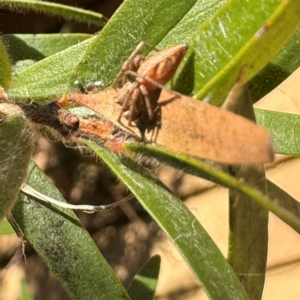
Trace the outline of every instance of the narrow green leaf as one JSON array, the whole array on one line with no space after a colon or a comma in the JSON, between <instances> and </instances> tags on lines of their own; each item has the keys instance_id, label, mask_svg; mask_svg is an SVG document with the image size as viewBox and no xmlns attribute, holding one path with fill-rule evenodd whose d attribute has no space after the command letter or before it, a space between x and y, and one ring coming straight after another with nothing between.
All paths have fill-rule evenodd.
<instances>
[{"instance_id":1,"label":"narrow green leaf","mask_svg":"<svg viewBox=\"0 0 300 300\"><path fill-rule=\"evenodd\" d=\"M0 196L0 220L10 211L16 201L19 190L26 176L28 166L31 152L29 136L26 131L25 120L24 116L20 115L13 115L6 118L0 125L0 187L1 191Z\"/></svg>"},{"instance_id":2,"label":"narrow green leaf","mask_svg":"<svg viewBox=\"0 0 300 300\"><path fill-rule=\"evenodd\" d=\"M262 298L264 287L268 248L268 210L244 194L230 188L229 193L229 219L230 229L229 242L228 261L238 276L250 298L254 300ZM266 180L263 168L247 166L248 167L234 167L230 169L235 173L235 177L245 182L250 185L255 189L263 193L267 193L266 184Z\"/></svg>"},{"instance_id":3,"label":"narrow green leaf","mask_svg":"<svg viewBox=\"0 0 300 300\"><path fill-rule=\"evenodd\" d=\"M36 35L30 34L14 34L2 35L2 39L13 62L15 63L20 60L30 59L37 61L54 54L67 48L83 41L93 36L86 34L79 34L37 34Z\"/></svg>"},{"instance_id":4,"label":"narrow green leaf","mask_svg":"<svg viewBox=\"0 0 300 300\"><path fill-rule=\"evenodd\" d=\"M238 276L246 291L250 299L256 300L262 298L264 288L268 249L268 219L269 213L267 209L244 194L234 189L229 189L229 231L230 229L229 242L228 261ZM256 121L251 97L248 88L237 83L230 92L231 95L227 97L222 107L241 116L254 122ZM248 166L229 166L227 169L229 173L239 180L244 182L263 194L267 193L266 184L266 179L263 165Z\"/></svg>"},{"instance_id":5,"label":"narrow green leaf","mask_svg":"<svg viewBox=\"0 0 300 300\"><path fill-rule=\"evenodd\" d=\"M125 290L108 264L102 256L88 233L83 227L73 211L66 209L55 207L49 204L41 203L37 203L35 199L21 193L19 199L12 212L14 218L28 241L34 248L58 279L73 299L77 299L84 300L89 299L93 300L104 299L129 299ZM51 183L44 173L35 165L31 162L28 172L28 184L39 191L58 200L65 201L59 192Z\"/></svg>"},{"instance_id":6,"label":"narrow green leaf","mask_svg":"<svg viewBox=\"0 0 300 300\"><path fill-rule=\"evenodd\" d=\"M300 58L298 54L300 50L299 40L300 36L300 30L299 25L295 32L289 41L282 48L275 58L254 77L249 81L249 87L251 91L251 95L254 102L262 98L274 89L281 83L291 75L300 65Z\"/></svg>"},{"instance_id":7,"label":"narrow green leaf","mask_svg":"<svg viewBox=\"0 0 300 300\"><path fill-rule=\"evenodd\" d=\"M165 148L155 145L145 145L131 143L126 145L127 148L133 151L140 152L144 154L155 158L161 161L171 165L176 168L182 169L186 172L212 181L223 186L234 189L238 191L272 212L279 218L294 229L296 232L300 233L300 219L298 214L292 212L284 206L279 205L275 197L274 201L262 193L246 184L244 181L240 181L224 172L221 171L217 168L215 168L187 155L177 153Z\"/></svg>"},{"instance_id":8,"label":"narrow green leaf","mask_svg":"<svg viewBox=\"0 0 300 300\"><path fill-rule=\"evenodd\" d=\"M128 293L132 300L137 300L141 299L146 300L150 300L154 299L154 296L156 289L160 267L160 263L161 261L160 256L156 255L149 260L135 276L133 281L131 285L128 290Z\"/></svg>"},{"instance_id":9,"label":"narrow green leaf","mask_svg":"<svg viewBox=\"0 0 300 300\"><path fill-rule=\"evenodd\" d=\"M255 109L255 113L257 121L260 125L265 127L269 129L272 135L274 148L275 152L288 155L300 155L300 116L296 114L285 113L267 110L259 109Z\"/></svg>"},{"instance_id":10,"label":"narrow green leaf","mask_svg":"<svg viewBox=\"0 0 300 300\"><path fill-rule=\"evenodd\" d=\"M91 142L86 142L87 146L95 152L127 186L153 218L166 233L179 250L201 283L208 296L212 299L248 299L236 276L213 241L190 211L185 207L183 203L169 192L154 178L148 174L139 165L130 162L131 166L136 169L128 168L124 165L125 159L121 160L114 154L108 150L97 145Z\"/></svg>"},{"instance_id":11,"label":"narrow green leaf","mask_svg":"<svg viewBox=\"0 0 300 300\"><path fill-rule=\"evenodd\" d=\"M0 86L5 90L7 90L9 88L11 79L11 65L9 57L5 47L3 43L2 38L0 38Z\"/></svg>"},{"instance_id":12,"label":"narrow green leaf","mask_svg":"<svg viewBox=\"0 0 300 300\"><path fill-rule=\"evenodd\" d=\"M79 62L90 45L97 37L93 37L48 57L36 63L22 72L18 74L18 76L13 78L11 88L9 91L10 98L17 99L34 99L39 104L45 104L50 102L57 97L61 95L68 90L69 81L73 74Z\"/></svg>"},{"instance_id":13,"label":"narrow green leaf","mask_svg":"<svg viewBox=\"0 0 300 300\"><path fill-rule=\"evenodd\" d=\"M85 86L92 78L96 78L102 83L104 87L108 86L113 80L124 62L140 42L144 41L154 46L158 44L176 25L186 14L196 2L196 0L175 1L169 0L148 1L138 0L126 0L120 7L101 32L98 39L93 43L80 64L75 74L75 78L79 78L80 82ZM146 53L150 51L146 47Z\"/></svg>"},{"instance_id":14,"label":"narrow green leaf","mask_svg":"<svg viewBox=\"0 0 300 300\"><path fill-rule=\"evenodd\" d=\"M126 149L154 158L162 162L180 170L184 170L184 172L197 176L229 188L236 188L236 184L237 182L234 178L223 171L222 170L219 165L211 163L211 162L198 159L192 157L184 154L173 151L162 146L148 144L138 143L127 143L123 145L125 145Z\"/></svg>"},{"instance_id":15,"label":"narrow green leaf","mask_svg":"<svg viewBox=\"0 0 300 300\"><path fill-rule=\"evenodd\" d=\"M1 0L0 4L0 8L8 8L12 10L20 11L21 9L26 10L32 10L38 12L43 12L48 14L55 15L62 17L68 20L74 20L87 23L96 25L102 27L106 23L106 18L100 14L86 10L81 9L57 3L49 2L45 1L23 0Z\"/></svg>"},{"instance_id":16,"label":"narrow green leaf","mask_svg":"<svg viewBox=\"0 0 300 300\"><path fill-rule=\"evenodd\" d=\"M221 104L224 97L234 83L242 66L246 68L246 75L248 80L265 66L278 51L293 33L299 22L300 8L299 1L290 1L282 2L279 0L270 0L262 1L254 0L246 2L241 6L239 1L235 0L231 0L209 20L198 28L188 42L192 45L194 52L190 52L187 57L187 67L181 71L176 82L180 91L185 92L195 91L197 99L203 99L208 96L212 104ZM192 90L191 87L191 80L193 80Z\"/></svg>"},{"instance_id":17,"label":"narrow green leaf","mask_svg":"<svg viewBox=\"0 0 300 300\"><path fill-rule=\"evenodd\" d=\"M68 49L60 52L43 60L14 77L9 95L13 98L30 98L39 103L47 103L56 97L61 95L66 92L77 88L77 82L84 86L97 81L101 83L101 89L109 85L113 80L121 68L121 66L139 42L145 41L155 46L181 19L197 0L188 0L184 2L176 2L169 0L161 0L149 3L142 0L129 0L124 2L97 37L92 38ZM46 99L40 102L39 99ZM164 13L168 9L168 14Z\"/></svg>"}]
</instances>

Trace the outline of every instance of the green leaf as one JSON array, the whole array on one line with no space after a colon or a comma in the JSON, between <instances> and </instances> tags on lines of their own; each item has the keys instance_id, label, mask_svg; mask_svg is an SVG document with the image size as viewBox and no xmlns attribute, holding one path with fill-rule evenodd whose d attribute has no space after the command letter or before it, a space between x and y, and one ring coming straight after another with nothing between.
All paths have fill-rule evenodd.
<instances>
[{"instance_id":1,"label":"green leaf","mask_svg":"<svg viewBox=\"0 0 300 300\"><path fill-rule=\"evenodd\" d=\"M251 198L235 190L229 189L229 219L230 229L229 242L228 261L238 276L250 298L254 300L262 298L264 288L268 249L268 221L269 211ZM266 193L266 180L263 167L242 166L244 167L232 167L231 170L235 173L235 177L245 182L253 188L263 193Z\"/></svg>"},{"instance_id":2,"label":"green leaf","mask_svg":"<svg viewBox=\"0 0 300 300\"><path fill-rule=\"evenodd\" d=\"M250 80L249 85L253 102L255 102L263 97L274 89L281 83L293 72L300 66L300 58L298 54L300 50L299 40L300 36L300 30L299 25L292 37L282 48L275 58L254 77Z\"/></svg>"},{"instance_id":3,"label":"green leaf","mask_svg":"<svg viewBox=\"0 0 300 300\"><path fill-rule=\"evenodd\" d=\"M11 79L11 65L6 48L3 43L2 38L0 38L0 86L6 90L9 88Z\"/></svg>"},{"instance_id":4,"label":"green leaf","mask_svg":"<svg viewBox=\"0 0 300 300\"><path fill-rule=\"evenodd\" d=\"M36 63L22 72L18 74L18 76L13 78L11 88L9 91L9 97L17 99L34 99L39 104L45 104L51 102L55 98L61 95L68 90L69 81L73 74L79 62L90 45L97 37L93 37L48 57Z\"/></svg>"},{"instance_id":5,"label":"green leaf","mask_svg":"<svg viewBox=\"0 0 300 300\"><path fill-rule=\"evenodd\" d=\"M198 221L179 199L175 197L169 192L154 178L148 174L139 165L129 162L132 168L124 166L125 160L121 160L114 154L108 150L97 145L91 142L86 142L87 146L95 152L126 185L158 224L166 233L180 252L198 279L203 285L204 290L211 299L248 299L236 276L213 241Z\"/></svg>"},{"instance_id":6,"label":"green leaf","mask_svg":"<svg viewBox=\"0 0 300 300\"><path fill-rule=\"evenodd\" d=\"M86 10L81 9L56 3L46 2L48 1L20 0L1 0L0 4L0 8L7 8L20 11L21 9L32 10L38 12L43 12L48 14L55 15L62 17L68 20L74 20L87 23L96 25L101 27L105 24L106 18L100 14Z\"/></svg>"},{"instance_id":7,"label":"green leaf","mask_svg":"<svg viewBox=\"0 0 300 300\"><path fill-rule=\"evenodd\" d=\"M73 62L71 53L78 50L67 51L21 74L18 78L14 78L11 96L17 98L23 98L30 97L34 99L49 97L48 102L54 97L77 88L74 82L78 82L84 87L92 82L99 81L102 89L109 85L115 77L124 62L139 42L143 40L155 46L161 42L159 47L180 42L189 42L193 49L187 57L186 66L178 76L176 81L180 86L179 90L188 93L197 91L197 97L203 97L209 93L212 99L217 99L214 103L221 103L223 95L228 91L233 84L242 65L250 65L254 67L247 73L248 79L256 73L271 59L293 32L298 22L297 14L299 9L298 1L292 1L279 5L279 0L267 0L261 1L253 0L244 4L243 9L243 18L239 18L241 7L237 1L230 1L214 15L213 14L223 3L207 1L201 5L202 1L191 0L179 3L168 0L162 0L147 4L140 0L129 0L124 2L90 46L85 48L79 45L81 56L76 55ZM254 35L267 20L273 24L268 31L257 39ZM209 8L207 14L203 14L204 8ZM164 14L167 8L169 14Z\"/></svg>"},{"instance_id":8,"label":"green leaf","mask_svg":"<svg viewBox=\"0 0 300 300\"><path fill-rule=\"evenodd\" d=\"M210 19L199 27L194 29L194 34L189 41L194 51L189 53L186 58L187 62L187 67L182 70L177 79L176 85L179 90L184 93L195 92L198 99L203 99L207 96L212 104L221 104L224 97L235 82L242 66L246 69L246 76L248 80L252 77L267 64L270 60L280 49L293 33L299 22L300 8L299 1L290 1L282 2L279 0L270 0L262 1L254 0L246 2L241 6L239 1L232 0L225 5Z\"/></svg>"},{"instance_id":9,"label":"green leaf","mask_svg":"<svg viewBox=\"0 0 300 300\"><path fill-rule=\"evenodd\" d=\"M97 37L90 39L41 61L25 71L13 78L12 86L9 92L10 97L19 99L26 98L30 98L39 103L47 103L66 92L78 88L74 82L78 82L84 86L93 82L98 81L102 84L101 88L108 86L112 81L120 70L121 66L138 43L143 40L155 45L176 25L197 0L188 0L184 2L176 2L169 0L162 0L154 2L147 2L140 0L130 0L124 2L113 17L109 21ZM39 101L39 99L44 99L44 101ZM165 13L167 8L168 14Z\"/></svg>"},{"instance_id":10,"label":"green leaf","mask_svg":"<svg viewBox=\"0 0 300 300\"><path fill-rule=\"evenodd\" d=\"M138 0L128 0L123 3L101 32L98 39L91 46L79 66L75 75L84 86L93 78L100 81L104 87L109 86L121 68L124 62L140 42L144 41L154 46L158 44L176 25L180 21L196 2L196 0L175 1L169 0L148 1Z\"/></svg>"},{"instance_id":11,"label":"green leaf","mask_svg":"<svg viewBox=\"0 0 300 300\"><path fill-rule=\"evenodd\" d=\"M195 35L195 33L203 23L208 22L215 13L223 6L229 1L225 0L218 0L220 1L212 0L198 0L184 16L169 32L157 46L158 49L163 49L171 45L180 44L188 42L192 42L190 37Z\"/></svg>"},{"instance_id":12,"label":"green leaf","mask_svg":"<svg viewBox=\"0 0 300 300\"><path fill-rule=\"evenodd\" d=\"M229 188L237 188L238 182L236 179L224 172L222 170L219 166L211 163L203 161L181 153L176 152L161 146L148 144L138 143L127 143L123 145L125 145L126 149L151 157L153 157L160 161L173 167L180 170L184 170L184 172L197 176Z\"/></svg>"},{"instance_id":13,"label":"green leaf","mask_svg":"<svg viewBox=\"0 0 300 300\"><path fill-rule=\"evenodd\" d=\"M255 109L255 113L257 121L260 125L265 127L269 129L272 135L274 148L275 152L282 154L291 155L300 155L300 115L296 114L285 113L267 110L259 109Z\"/></svg>"},{"instance_id":14,"label":"green leaf","mask_svg":"<svg viewBox=\"0 0 300 300\"><path fill-rule=\"evenodd\" d=\"M250 197L234 189L229 189L229 242L228 261L238 276L246 291L250 299L256 300L262 298L264 288L268 249L268 222L269 212L265 207L256 202ZM222 107L241 116L254 122L256 121L252 102L247 86L242 87L237 83L230 92L230 96L228 96ZM263 194L267 193L266 184L266 179L263 164L251 166L230 166L226 168L228 172L240 181L245 182L255 190Z\"/></svg>"},{"instance_id":15,"label":"green leaf","mask_svg":"<svg viewBox=\"0 0 300 300\"><path fill-rule=\"evenodd\" d=\"M0 187L1 191L0 196L0 220L10 211L17 199L17 195L24 180L25 180L31 152L30 141L29 137L26 131L25 120L24 116L20 115L13 115L6 118L3 123L0 123Z\"/></svg>"},{"instance_id":16,"label":"green leaf","mask_svg":"<svg viewBox=\"0 0 300 300\"><path fill-rule=\"evenodd\" d=\"M37 61L54 54L58 52L66 49L71 46L75 45L93 36L86 34L77 34L40 34L36 35L30 34L14 34L2 35L2 39L7 48L7 50L11 58L14 63L20 60L30 59Z\"/></svg>"},{"instance_id":17,"label":"green leaf","mask_svg":"<svg viewBox=\"0 0 300 300\"><path fill-rule=\"evenodd\" d=\"M161 259L159 255L155 255L149 260L135 276L133 281L131 285L128 290L128 293L132 300L137 300L141 299L146 300L150 300L154 299L155 292L158 280Z\"/></svg>"},{"instance_id":18,"label":"green leaf","mask_svg":"<svg viewBox=\"0 0 300 300\"><path fill-rule=\"evenodd\" d=\"M73 211L66 209L55 207L49 204L39 203L33 198L21 193L19 199L12 212L14 218L28 241L42 258L64 287L72 298L81 300L92 299L129 299L128 295L108 264L102 256L88 233L83 227ZM58 200L65 201L59 192L51 183L44 173L35 165L31 162L28 172L28 184L39 191Z\"/></svg>"},{"instance_id":19,"label":"green leaf","mask_svg":"<svg viewBox=\"0 0 300 300\"><path fill-rule=\"evenodd\" d=\"M183 170L188 173L198 176L238 191L248 197L273 213L297 232L300 233L300 221L299 214L291 212L288 207L281 206L276 199L272 200L264 194L248 185L244 181L240 181L217 168L203 162L197 159L170 150L156 145L146 145L130 143L131 144L125 144L127 148L136 152L140 152L148 156L153 157L176 168Z\"/></svg>"},{"instance_id":20,"label":"green leaf","mask_svg":"<svg viewBox=\"0 0 300 300\"><path fill-rule=\"evenodd\" d=\"M300 59L299 55L300 49L299 41L300 37L300 28L299 25L292 37L281 50L272 62L277 65L288 71L290 73L294 72L300 65Z\"/></svg>"}]
</instances>

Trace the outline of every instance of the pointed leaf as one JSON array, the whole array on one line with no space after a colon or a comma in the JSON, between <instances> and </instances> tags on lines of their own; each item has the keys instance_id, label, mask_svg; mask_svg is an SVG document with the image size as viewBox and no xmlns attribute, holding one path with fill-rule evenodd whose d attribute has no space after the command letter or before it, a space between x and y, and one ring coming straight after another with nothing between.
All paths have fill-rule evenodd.
<instances>
[{"instance_id":1,"label":"pointed leaf","mask_svg":"<svg viewBox=\"0 0 300 300\"><path fill-rule=\"evenodd\" d=\"M229 189L229 222L230 228L228 252L228 260L230 264L235 271L249 296L249 298L254 300L262 298L264 288L268 249L268 221L269 213L267 209L244 194L234 189ZM230 92L222 107L247 119L255 122L255 117L252 100L248 89L240 79ZM230 166L226 168L230 174L239 180L245 182L254 189L265 195L267 191L266 186L266 179L263 164L254 166ZM243 73L239 76L243 77Z\"/></svg>"},{"instance_id":2,"label":"pointed leaf","mask_svg":"<svg viewBox=\"0 0 300 300\"><path fill-rule=\"evenodd\" d=\"M197 220L178 198L176 198L170 193L159 183L136 164L130 163L136 170L130 169L124 165L125 161L121 161L117 156L108 150L97 145L91 142L85 142L111 169L126 185L138 199L144 207L159 225L167 234L175 245L179 250L201 283L208 296L213 299L247 299L248 297L218 248Z\"/></svg>"},{"instance_id":3,"label":"pointed leaf","mask_svg":"<svg viewBox=\"0 0 300 300\"><path fill-rule=\"evenodd\" d=\"M81 300L92 299L129 299L127 293L108 264L102 256L88 233L83 227L73 211L53 206L49 204L41 203L36 203L37 200L21 193L15 207L12 212L14 218L28 241L42 258L64 287L72 298ZM39 191L58 200L65 201L59 192L52 184L43 172L33 163L31 163L28 172L28 184Z\"/></svg>"},{"instance_id":4,"label":"pointed leaf","mask_svg":"<svg viewBox=\"0 0 300 300\"><path fill-rule=\"evenodd\" d=\"M228 255L228 261L238 276L250 298L254 300L262 298L264 288L268 249L268 218L269 214L268 210L245 195L235 190L230 189L229 194L229 219L230 227ZM263 193L266 193L266 181L263 167L254 167L249 166L245 167L237 167L230 169L235 173L235 177L245 182L253 188Z\"/></svg>"},{"instance_id":5,"label":"pointed leaf","mask_svg":"<svg viewBox=\"0 0 300 300\"><path fill-rule=\"evenodd\" d=\"M300 205L299 201L294 198L274 183L269 180L267 180L267 188L269 196L277 201L281 207L290 212L291 215L296 216L300 219Z\"/></svg>"},{"instance_id":6,"label":"pointed leaf","mask_svg":"<svg viewBox=\"0 0 300 300\"><path fill-rule=\"evenodd\" d=\"M251 91L251 95L253 103L257 102L259 100L269 93L284 81L290 74L290 73L279 66L272 63L270 63L262 69L258 74L249 81L249 90Z\"/></svg>"},{"instance_id":7,"label":"pointed leaf","mask_svg":"<svg viewBox=\"0 0 300 300\"><path fill-rule=\"evenodd\" d=\"M97 78L106 88L113 80L125 61L140 42L144 41L153 46L157 45L177 24L191 8L196 2L196 0L175 1L169 0L161 0L153 2L146 2L142 0L126 0L119 8L101 32L98 39L91 46L84 59L78 67L75 78L79 78L80 82L85 85L89 82L91 78ZM146 53L150 51L146 47Z\"/></svg>"},{"instance_id":8,"label":"pointed leaf","mask_svg":"<svg viewBox=\"0 0 300 300\"><path fill-rule=\"evenodd\" d=\"M197 86L196 91L202 86L222 86L222 95L228 91L235 80L242 64L252 63L252 61L242 61L237 55L234 61L228 64L228 70L223 70L228 62L228 58L236 54L253 59L252 48L246 47L246 51L240 50L250 38L251 42L257 39L253 36L279 5L279 0L274 1L266 0L262 3L256 4L254 0L245 7L245 15L250 15L245 21L245 27L235 24L232 19L219 23L219 14L214 17L215 23L212 29L206 24L210 24L210 14L204 16L208 22L199 27L199 22L191 22L190 18L185 18L186 22L180 22L192 10L191 16L195 19L203 16L203 8L200 4L196 6L199 10L199 16L192 8L196 1L190 0L179 5L169 0L163 0L157 1L155 6L151 5L145 5L145 1L137 0L127 0L119 9L87 50L80 58L76 56L77 64L70 68L68 54L52 61L55 71L46 72L42 71L48 67L48 61L34 71L38 73L38 83L31 71L25 72L18 78L14 78L14 85L10 95L19 98L30 97L35 99L62 94L67 90L77 88L74 82L79 82L83 87L95 81L101 82L100 90L110 84L120 70L121 66L138 43L143 40L156 45L167 36L167 43L176 43L178 39L176 33L176 26L180 23L180 29L177 34L183 38L182 33L185 29L187 33L192 33L196 35L183 41L191 44L197 55L201 53L201 60L197 58L192 73L190 69L182 73L178 80L182 88L191 85L190 74L195 73ZM254 45L259 53L269 51L267 57L279 50L284 41L288 39L295 27L297 10L293 0L286 5L280 6L274 20L274 26ZM210 69L211 53L210 48L198 42L200 40L211 45L212 38L216 33L216 40L215 45L220 45L224 42L234 46L234 53L229 55L223 55L224 48L229 51L230 47L222 47L216 53L220 53L224 56L217 59L221 64L215 64ZM232 0L232 4L225 5L224 11L218 13L227 17L227 6L233 7L231 12L237 23L244 19L238 18L240 6ZM255 55L254 69L247 75L252 76L267 62L263 59L257 60ZM222 28L232 23L233 28L241 28L241 32L237 32L229 27L225 41L217 40L223 37ZM269 44L269 39L275 40L269 50L262 50L263 45ZM194 65L192 51L191 56L187 58L187 64ZM201 73L205 81L197 82ZM163 11L167 8L170 13L166 16ZM51 77L59 75L57 81ZM278 26L276 20L282 20ZM42 93L40 85L45 87ZM223 98L218 98L219 104ZM242 39L235 38L242 35ZM209 62L202 61L202 57ZM124 40L124 35L129 36ZM195 24L193 28L190 24ZM118 29L122 27L122 32ZM198 36L198 32L203 34ZM187 92L191 92L190 87ZM220 4L216 4L218 8Z\"/></svg>"},{"instance_id":9,"label":"pointed leaf","mask_svg":"<svg viewBox=\"0 0 300 300\"><path fill-rule=\"evenodd\" d=\"M267 64L275 55L293 33L299 22L300 8L299 1L290 1L284 2L267 0L262 2L254 0L243 3L242 9L239 1L232 0L225 5L205 23L198 28L194 28L194 34L189 41L195 52L190 52L186 59L187 65L178 76L178 81L176 85L181 92L185 93L195 92L198 99L203 99L208 96L211 103L220 105L237 78L239 72L242 67L246 68L247 79L249 79Z\"/></svg>"},{"instance_id":10,"label":"pointed leaf","mask_svg":"<svg viewBox=\"0 0 300 300\"><path fill-rule=\"evenodd\" d=\"M133 281L131 285L128 290L128 294L129 294L132 300L137 300L141 299L146 300L150 300L154 299L158 278L160 267L160 263L161 261L160 256L156 255L151 258L142 268L135 276Z\"/></svg>"}]
</instances>

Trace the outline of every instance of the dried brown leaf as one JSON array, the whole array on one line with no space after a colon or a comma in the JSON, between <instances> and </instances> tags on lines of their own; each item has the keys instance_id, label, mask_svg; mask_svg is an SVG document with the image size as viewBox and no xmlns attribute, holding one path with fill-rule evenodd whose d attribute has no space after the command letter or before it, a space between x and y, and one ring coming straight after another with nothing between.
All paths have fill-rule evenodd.
<instances>
[{"instance_id":1,"label":"dried brown leaf","mask_svg":"<svg viewBox=\"0 0 300 300\"><path fill-rule=\"evenodd\" d=\"M257 164L269 162L273 160L273 153L270 134L267 130L256 125L255 123L233 113L229 112L187 96L182 96L161 107L161 128L156 138L156 143L167 147L177 151L201 158L208 159L223 163L234 164ZM117 97L117 92L113 90L105 90L107 91L95 94L78 94L74 93L68 95L68 100L87 107L97 112L107 119L119 126L121 125L115 121L120 113L120 106L112 100ZM159 102L167 102L168 99L174 98L174 94L166 90L163 90L160 97ZM135 126L129 129L139 135L139 131ZM146 135L146 138L151 139L151 133Z\"/></svg>"}]
</instances>

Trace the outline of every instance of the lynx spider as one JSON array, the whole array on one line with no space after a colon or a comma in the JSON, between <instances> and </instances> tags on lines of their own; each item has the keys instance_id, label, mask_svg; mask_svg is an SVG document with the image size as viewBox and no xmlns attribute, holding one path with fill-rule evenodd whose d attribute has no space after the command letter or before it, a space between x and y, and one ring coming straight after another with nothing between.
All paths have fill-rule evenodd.
<instances>
[{"instance_id":1,"label":"lynx spider","mask_svg":"<svg viewBox=\"0 0 300 300\"><path fill-rule=\"evenodd\" d=\"M120 72L113 83L115 90L120 77L123 77L123 86L119 93L119 97L115 101L123 106L117 120L122 125L121 119L124 115L128 120L128 126L133 126L131 121L135 121L138 117L142 109L146 109L149 121L153 119L158 105L156 102L153 106L149 93L158 89L164 88L164 84L168 82L173 76L178 66L182 60L188 48L188 44L183 44L174 46L160 51L145 42L141 42L136 48L130 56L124 63ZM143 55L138 54L142 47L146 46L158 51L158 52L146 59ZM131 77L136 78L131 82Z\"/></svg>"}]
</instances>

